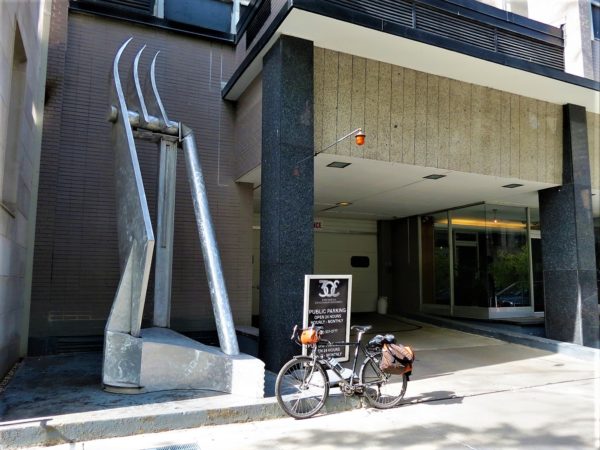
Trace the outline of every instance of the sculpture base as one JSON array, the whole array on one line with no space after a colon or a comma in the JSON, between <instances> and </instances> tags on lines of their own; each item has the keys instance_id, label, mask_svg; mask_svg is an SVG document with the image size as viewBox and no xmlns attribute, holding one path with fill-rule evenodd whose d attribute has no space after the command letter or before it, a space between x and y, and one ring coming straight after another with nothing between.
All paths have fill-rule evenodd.
<instances>
[{"instance_id":1,"label":"sculpture base","mask_svg":"<svg viewBox=\"0 0 600 450\"><path fill-rule=\"evenodd\" d=\"M103 373L103 382L107 391L126 393L142 393L162 390L181 389L201 389L212 390L256 398L264 398L264 363L259 359L243 354L233 356L225 354L218 348L202 344L167 328L142 329L140 338L128 337L136 343L128 348L141 348L141 359L138 373L129 370L129 380L118 380L123 373L115 369L119 369L118 352L113 346L112 355L108 355L106 349L111 349L110 344L105 346L105 363ZM139 387L134 389L130 381L139 380ZM106 364L109 359L113 364ZM108 333L107 341L111 339ZM109 372L112 366L113 373Z\"/></svg>"}]
</instances>

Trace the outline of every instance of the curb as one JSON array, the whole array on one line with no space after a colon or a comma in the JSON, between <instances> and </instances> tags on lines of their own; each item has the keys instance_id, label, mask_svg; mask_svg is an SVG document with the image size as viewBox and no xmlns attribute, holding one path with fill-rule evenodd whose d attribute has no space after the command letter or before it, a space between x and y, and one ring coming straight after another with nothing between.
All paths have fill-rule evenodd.
<instances>
[{"instance_id":1,"label":"curb","mask_svg":"<svg viewBox=\"0 0 600 450\"><path fill-rule=\"evenodd\" d=\"M12 422L6 422L0 425L0 449L18 448L38 446L48 446L100 439L123 437L139 434L152 433L205 426L239 423L288 417L279 406L275 397L262 399L257 403L202 410L195 405L186 405L185 401L166 404L154 412L143 414L140 410L146 408L128 407L116 412L100 411L30 419ZM359 397L348 398L341 394L330 395L322 411L326 413L346 411L361 407L361 401Z\"/></svg>"},{"instance_id":2,"label":"curb","mask_svg":"<svg viewBox=\"0 0 600 450\"><path fill-rule=\"evenodd\" d=\"M593 348L565 342L557 341L546 338L505 330L501 330L483 325L477 324L471 324L444 318L417 314L407 314L402 320L411 319L416 323L425 323L441 327L469 333L481 335L505 341L514 344L522 345L564 355L591 362L599 361L600 356L600 349Z\"/></svg>"}]
</instances>

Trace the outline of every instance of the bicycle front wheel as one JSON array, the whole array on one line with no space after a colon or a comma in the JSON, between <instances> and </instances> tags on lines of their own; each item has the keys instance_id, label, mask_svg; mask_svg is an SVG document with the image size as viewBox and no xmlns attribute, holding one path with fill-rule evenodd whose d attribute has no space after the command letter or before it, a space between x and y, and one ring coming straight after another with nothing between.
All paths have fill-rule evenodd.
<instances>
[{"instance_id":1,"label":"bicycle front wheel","mask_svg":"<svg viewBox=\"0 0 600 450\"><path fill-rule=\"evenodd\" d=\"M371 406L380 409L387 409L398 405L404 396L406 391L408 379L406 374L398 375L394 375L384 374L379 367L379 361L372 357L368 357L361 367L359 374L359 381L364 387L364 395Z\"/></svg>"},{"instance_id":2,"label":"bicycle front wheel","mask_svg":"<svg viewBox=\"0 0 600 450\"><path fill-rule=\"evenodd\" d=\"M323 406L327 398L329 391L329 382L325 371L319 363L313 363L312 358L308 357L298 357L284 364L277 377L275 387L275 391L277 400L282 409L289 415L297 419L303 419L311 417L317 413Z\"/></svg>"}]
</instances>

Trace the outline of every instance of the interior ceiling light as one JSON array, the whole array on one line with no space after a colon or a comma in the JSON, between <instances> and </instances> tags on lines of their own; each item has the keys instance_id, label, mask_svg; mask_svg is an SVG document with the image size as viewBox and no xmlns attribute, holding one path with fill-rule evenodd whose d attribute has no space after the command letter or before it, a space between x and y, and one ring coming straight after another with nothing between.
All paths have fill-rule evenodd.
<instances>
[{"instance_id":1,"label":"interior ceiling light","mask_svg":"<svg viewBox=\"0 0 600 450\"><path fill-rule=\"evenodd\" d=\"M342 162L338 161L334 161L327 165L327 167L340 168L344 168L352 164L350 163Z\"/></svg>"},{"instance_id":2,"label":"interior ceiling light","mask_svg":"<svg viewBox=\"0 0 600 450\"><path fill-rule=\"evenodd\" d=\"M336 203L336 206L340 207L344 207L348 206L352 204L351 202L344 201Z\"/></svg>"},{"instance_id":3,"label":"interior ceiling light","mask_svg":"<svg viewBox=\"0 0 600 450\"><path fill-rule=\"evenodd\" d=\"M438 174L433 174L429 175L422 178L427 179L435 180L446 177L446 175Z\"/></svg>"},{"instance_id":4,"label":"interior ceiling light","mask_svg":"<svg viewBox=\"0 0 600 450\"><path fill-rule=\"evenodd\" d=\"M504 185L501 187L508 188L515 188L523 186L523 184L513 183L511 184Z\"/></svg>"}]
</instances>

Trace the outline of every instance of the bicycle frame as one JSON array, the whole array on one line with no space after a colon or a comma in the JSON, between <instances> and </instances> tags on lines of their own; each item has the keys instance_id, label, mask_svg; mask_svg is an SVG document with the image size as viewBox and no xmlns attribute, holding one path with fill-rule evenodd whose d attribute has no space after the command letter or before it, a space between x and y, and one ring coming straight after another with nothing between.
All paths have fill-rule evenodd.
<instances>
[{"instance_id":1,"label":"bicycle frame","mask_svg":"<svg viewBox=\"0 0 600 450\"><path fill-rule=\"evenodd\" d=\"M310 356L312 357L314 362L317 362L331 370L339 377L340 381L334 384L328 379L328 383L333 386L341 382L346 382L346 376L332 364L329 359L319 356L318 352L319 347L338 346L355 346L353 357L352 366L352 375L350 376L349 383L350 388L364 387L358 382L358 376L356 372L359 352L360 350L366 358L371 358L376 356L378 352L371 352L362 342L363 331L358 333L356 342L333 342L325 340L321 340L315 344L308 346L310 348L311 352Z\"/></svg>"}]
</instances>

